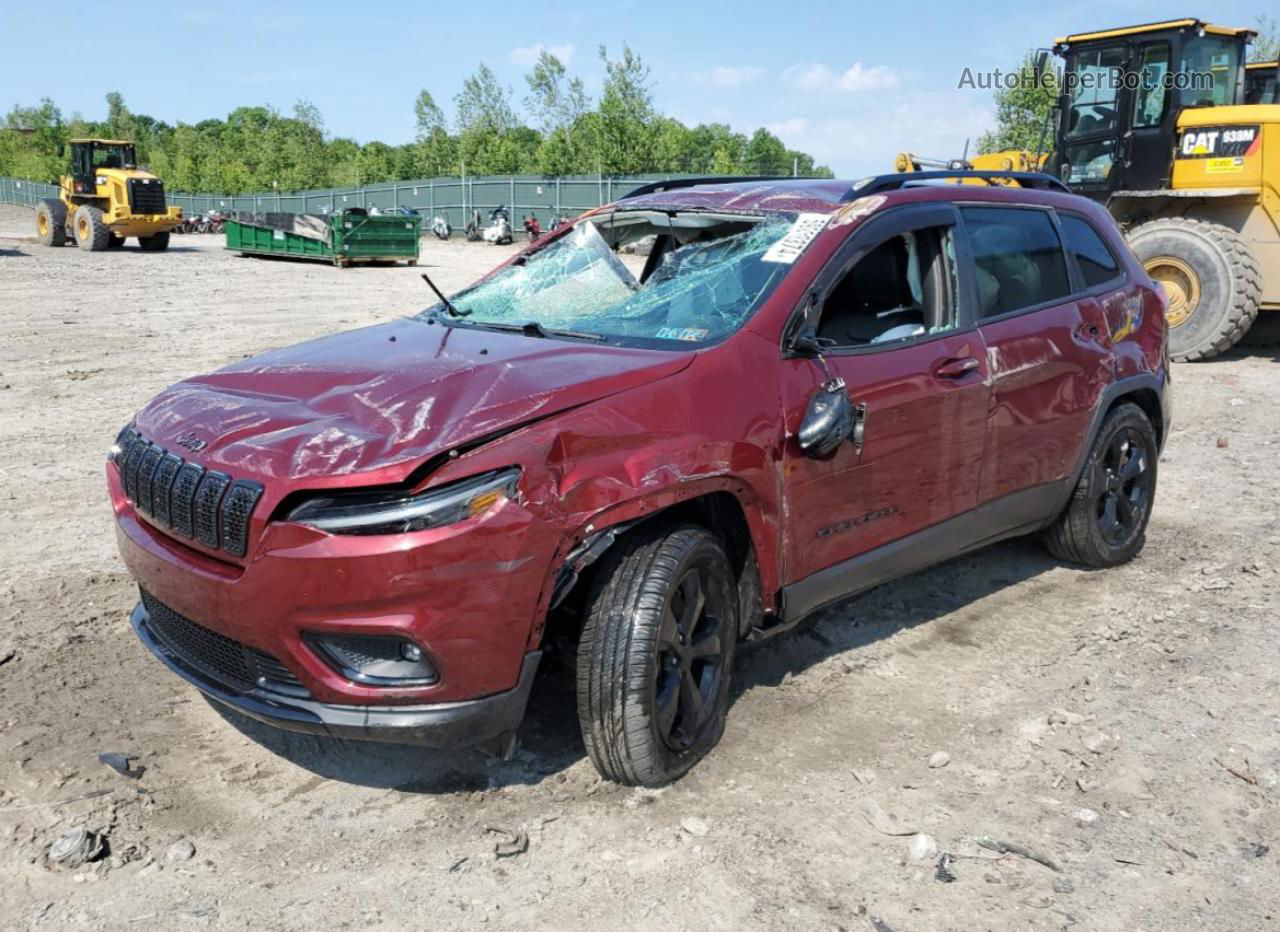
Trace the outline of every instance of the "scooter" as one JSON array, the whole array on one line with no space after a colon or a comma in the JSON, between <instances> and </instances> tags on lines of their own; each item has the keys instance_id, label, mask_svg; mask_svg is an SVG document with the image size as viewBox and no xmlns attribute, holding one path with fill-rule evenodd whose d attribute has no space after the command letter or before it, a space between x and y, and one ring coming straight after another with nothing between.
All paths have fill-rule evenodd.
<instances>
[{"instance_id":1,"label":"scooter","mask_svg":"<svg viewBox=\"0 0 1280 932\"><path fill-rule=\"evenodd\" d=\"M535 215L531 214L524 218L523 225L530 242L535 241L544 233L541 226Z\"/></svg>"},{"instance_id":2,"label":"scooter","mask_svg":"<svg viewBox=\"0 0 1280 932\"><path fill-rule=\"evenodd\" d=\"M438 239L446 241L450 239L452 231L451 227L447 219L442 215L438 215L433 218L431 225L431 231Z\"/></svg>"}]
</instances>

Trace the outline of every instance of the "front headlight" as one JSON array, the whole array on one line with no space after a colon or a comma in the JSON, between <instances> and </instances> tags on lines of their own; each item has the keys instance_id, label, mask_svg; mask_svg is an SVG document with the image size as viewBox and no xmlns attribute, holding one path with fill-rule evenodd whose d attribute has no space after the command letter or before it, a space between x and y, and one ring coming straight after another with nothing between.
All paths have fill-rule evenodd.
<instances>
[{"instance_id":1,"label":"front headlight","mask_svg":"<svg viewBox=\"0 0 1280 932\"><path fill-rule=\"evenodd\" d=\"M366 535L389 534L428 529L456 523L485 512L504 499L515 499L520 469L513 468L488 473L440 487L416 495L376 492L337 494L309 499L288 513L287 520L305 524L333 534Z\"/></svg>"}]
</instances>

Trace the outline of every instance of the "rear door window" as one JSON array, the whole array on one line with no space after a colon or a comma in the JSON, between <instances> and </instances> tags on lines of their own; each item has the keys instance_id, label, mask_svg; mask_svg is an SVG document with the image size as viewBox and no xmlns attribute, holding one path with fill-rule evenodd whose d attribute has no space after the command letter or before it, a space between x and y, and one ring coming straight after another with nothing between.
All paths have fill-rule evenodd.
<instances>
[{"instance_id":1,"label":"rear door window","mask_svg":"<svg viewBox=\"0 0 1280 932\"><path fill-rule=\"evenodd\" d=\"M1059 214L1062 232L1068 248L1075 257L1086 287L1091 288L1105 284L1118 278L1121 270L1118 261L1101 236L1090 223L1083 218L1067 214Z\"/></svg>"},{"instance_id":2,"label":"rear door window","mask_svg":"<svg viewBox=\"0 0 1280 932\"><path fill-rule=\"evenodd\" d=\"M1008 208L968 207L961 210L975 265L980 318L986 319L1049 303L1068 297L1072 290L1062 243L1048 211L1031 208Z\"/></svg>"}]
</instances>

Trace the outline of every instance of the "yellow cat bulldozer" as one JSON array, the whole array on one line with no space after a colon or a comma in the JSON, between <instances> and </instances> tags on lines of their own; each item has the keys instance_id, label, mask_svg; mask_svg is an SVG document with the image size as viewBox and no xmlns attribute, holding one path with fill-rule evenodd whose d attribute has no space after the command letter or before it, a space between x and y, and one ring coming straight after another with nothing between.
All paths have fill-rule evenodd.
<instances>
[{"instance_id":1,"label":"yellow cat bulldozer","mask_svg":"<svg viewBox=\"0 0 1280 932\"><path fill-rule=\"evenodd\" d=\"M167 206L162 180L136 167L135 144L126 141L102 139L74 139L69 142L71 161L70 174L59 179L59 197L41 200L35 209L38 240L46 246L60 246L72 240L82 249L96 251L123 246L127 237L136 237L143 251L162 251L167 249L171 230L183 222L182 208Z\"/></svg>"},{"instance_id":2,"label":"yellow cat bulldozer","mask_svg":"<svg viewBox=\"0 0 1280 932\"><path fill-rule=\"evenodd\" d=\"M1280 106L1276 94L1277 62L1246 65L1246 51L1255 31L1181 19L1061 37L1052 49L1064 61L1060 96L1053 120L1048 154L1000 152L975 158L989 170L1017 170L991 166L1019 157L1021 165L1055 174L1075 192L1104 203L1125 231L1131 248L1169 297L1170 353L1179 360L1206 359L1227 350L1242 337L1262 311L1280 311Z\"/></svg>"}]
</instances>

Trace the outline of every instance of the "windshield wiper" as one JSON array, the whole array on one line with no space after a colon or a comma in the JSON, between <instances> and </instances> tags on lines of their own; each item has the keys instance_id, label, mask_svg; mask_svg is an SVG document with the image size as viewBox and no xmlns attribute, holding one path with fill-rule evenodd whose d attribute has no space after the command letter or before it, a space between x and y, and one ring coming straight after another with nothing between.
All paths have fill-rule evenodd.
<instances>
[{"instance_id":1,"label":"windshield wiper","mask_svg":"<svg viewBox=\"0 0 1280 932\"><path fill-rule=\"evenodd\" d=\"M421 277L437 295L449 314L454 317L461 318L469 315L471 310L461 311L457 309L434 283L424 271L421 275Z\"/></svg>"},{"instance_id":2,"label":"windshield wiper","mask_svg":"<svg viewBox=\"0 0 1280 932\"><path fill-rule=\"evenodd\" d=\"M536 321L529 321L522 324L515 324L481 321L473 321L470 325L475 327L509 332L520 333L527 336L542 338L555 337L563 337L587 340L595 342L606 342L606 337L600 334L555 328L547 328Z\"/></svg>"}]
</instances>

